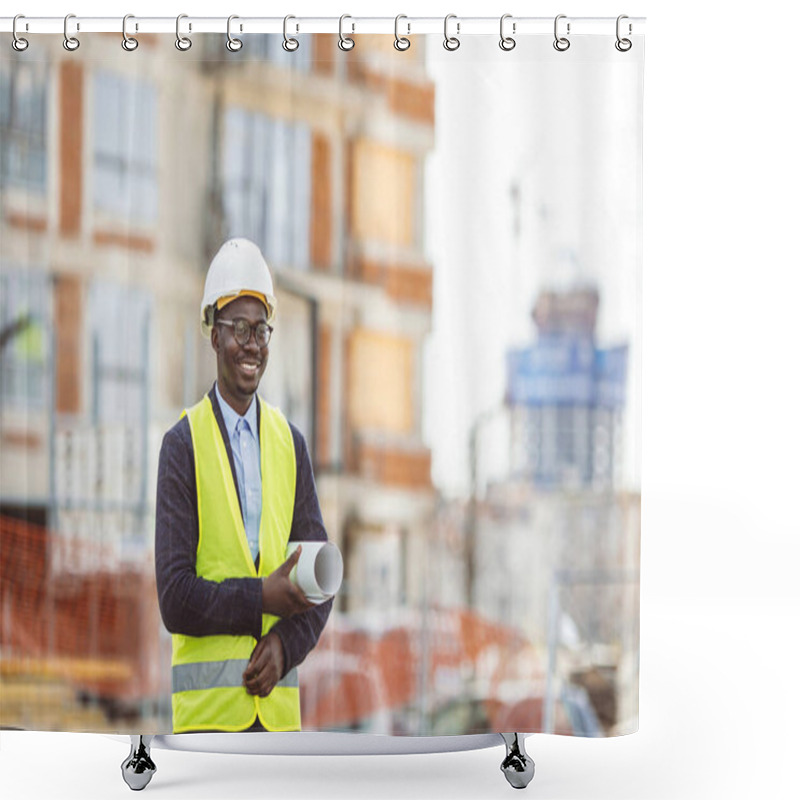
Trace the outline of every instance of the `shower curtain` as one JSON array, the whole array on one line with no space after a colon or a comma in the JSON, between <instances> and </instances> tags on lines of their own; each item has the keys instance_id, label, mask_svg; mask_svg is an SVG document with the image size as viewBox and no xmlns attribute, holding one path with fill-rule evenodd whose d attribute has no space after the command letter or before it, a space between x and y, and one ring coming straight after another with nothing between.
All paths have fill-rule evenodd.
<instances>
[{"instance_id":1,"label":"shower curtain","mask_svg":"<svg viewBox=\"0 0 800 800\"><path fill-rule=\"evenodd\" d=\"M295 426L295 458L314 471L296 507L317 502L325 534L343 554L343 584L302 644L284 642L284 676L298 691L302 730L425 736L520 731L600 737L631 733L638 727L641 362L641 137L643 42L620 48L612 28L603 36L520 36L500 48L497 36L411 35L406 48L391 34L354 34L350 48L335 34L300 34L294 51L281 34L199 34L180 50L171 34L138 34L136 47L120 47L120 34L85 34L71 51L58 36L33 36L27 49L0 48L0 570L0 715L3 728L171 734L177 670L173 636L211 636L207 629L167 630L161 559L178 545L159 550L165 434L216 385L219 358L199 327L205 277L213 257L230 238L252 241L269 265L277 311L259 396ZM202 619L207 608L191 606L180 619ZM300 613L287 638L309 627Z\"/></svg>"}]
</instances>

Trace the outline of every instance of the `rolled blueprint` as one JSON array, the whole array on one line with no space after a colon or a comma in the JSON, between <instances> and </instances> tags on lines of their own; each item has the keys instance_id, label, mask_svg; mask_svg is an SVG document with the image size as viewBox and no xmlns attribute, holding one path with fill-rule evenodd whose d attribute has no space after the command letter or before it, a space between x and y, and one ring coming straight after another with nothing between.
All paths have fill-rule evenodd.
<instances>
[{"instance_id":1,"label":"rolled blueprint","mask_svg":"<svg viewBox=\"0 0 800 800\"><path fill-rule=\"evenodd\" d=\"M343 559L339 549L333 542L304 541L300 542L289 542L286 553L287 558L302 544L302 551L298 562L290 573L290 579L298 585L310 601L318 604L334 596L341 586L343 575Z\"/></svg>"}]
</instances>

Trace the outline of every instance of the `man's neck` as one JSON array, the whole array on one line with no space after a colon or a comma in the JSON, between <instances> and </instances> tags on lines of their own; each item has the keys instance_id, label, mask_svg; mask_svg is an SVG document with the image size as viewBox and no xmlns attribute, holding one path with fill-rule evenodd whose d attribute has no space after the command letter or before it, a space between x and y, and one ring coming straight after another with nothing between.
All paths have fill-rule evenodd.
<instances>
[{"instance_id":1,"label":"man's neck","mask_svg":"<svg viewBox=\"0 0 800 800\"><path fill-rule=\"evenodd\" d=\"M238 401L234 398L229 397L217 381L216 386L219 398L227 404L238 416L243 417L246 415L254 399L254 395L250 395L249 399Z\"/></svg>"}]
</instances>

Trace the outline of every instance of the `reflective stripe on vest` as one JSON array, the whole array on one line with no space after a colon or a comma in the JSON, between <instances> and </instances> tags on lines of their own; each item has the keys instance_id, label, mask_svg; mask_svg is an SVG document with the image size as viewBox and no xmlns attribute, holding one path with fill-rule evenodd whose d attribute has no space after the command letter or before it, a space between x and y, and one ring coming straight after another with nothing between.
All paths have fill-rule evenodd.
<instances>
[{"instance_id":1,"label":"reflective stripe on vest","mask_svg":"<svg viewBox=\"0 0 800 800\"><path fill-rule=\"evenodd\" d=\"M187 412L194 451L199 528L196 572L199 577L218 582L233 577L258 577L268 575L283 563L291 528L295 494L296 468L293 438L288 424L281 413L260 400L260 446L262 490L262 511L259 534L260 558L257 571L248 545L235 483L224 441L210 400L207 396ZM242 683L242 676L257 641L253 637L220 635L197 637L173 634L173 732L209 730L238 731L250 727L257 718L268 731L300 730L299 690L296 670L292 670L265 699L248 694ZM262 637L275 624L277 617L262 614Z\"/></svg>"},{"instance_id":2,"label":"reflective stripe on vest","mask_svg":"<svg viewBox=\"0 0 800 800\"><path fill-rule=\"evenodd\" d=\"M236 660L232 659L216 662L203 662L188 664L179 664L172 667L172 692L178 692L227 687L239 687L242 683L242 676L249 662L247 659ZM299 686L297 669L293 668L278 682L277 686L295 688Z\"/></svg>"}]
</instances>

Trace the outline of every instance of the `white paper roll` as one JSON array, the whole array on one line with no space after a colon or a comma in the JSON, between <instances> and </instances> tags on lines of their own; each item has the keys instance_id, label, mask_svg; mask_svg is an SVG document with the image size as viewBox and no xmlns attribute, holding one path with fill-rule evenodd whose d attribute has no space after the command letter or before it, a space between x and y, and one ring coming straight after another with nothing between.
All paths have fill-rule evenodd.
<instances>
[{"instance_id":1,"label":"white paper roll","mask_svg":"<svg viewBox=\"0 0 800 800\"><path fill-rule=\"evenodd\" d=\"M334 595L340 588L343 577L343 559L339 549L333 542L303 541L301 542L289 542L286 553L287 559L302 544L302 549L299 561L290 574L290 579L298 585L310 601L317 604L322 603Z\"/></svg>"}]
</instances>

